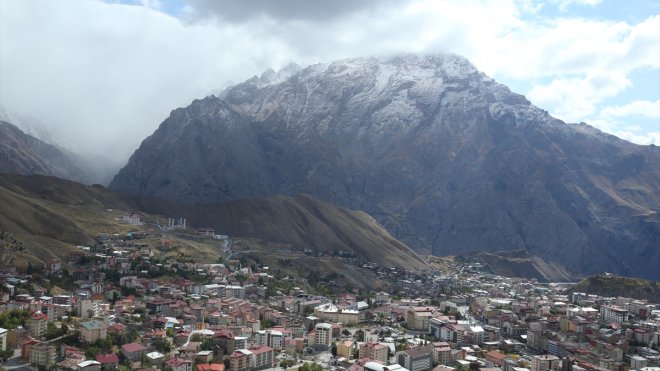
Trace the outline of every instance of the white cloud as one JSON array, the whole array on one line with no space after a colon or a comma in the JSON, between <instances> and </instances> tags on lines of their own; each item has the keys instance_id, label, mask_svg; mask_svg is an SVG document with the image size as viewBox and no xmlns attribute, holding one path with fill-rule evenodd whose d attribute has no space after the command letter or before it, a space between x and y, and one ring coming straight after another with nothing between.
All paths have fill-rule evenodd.
<instances>
[{"instance_id":1,"label":"white cloud","mask_svg":"<svg viewBox=\"0 0 660 371\"><path fill-rule=\"evenodd\" d=\"M653 101L641 100L637 100L621 106L610 106L606 107L601 111L601 115L607 117L638 116L650 118L660 118L660 100Z\"/></svg>"},{"instance_id":2,"label":"white cloud","mask_svg":"<svg viewBox=\"0 0 660 371\"><path fill-rule=\"evenodd\" d=\"M528 94L530 100L542 107L550 107L552 113L562 119L572 122L582 121L596 112L598 104L606 98L613 97L632 84L624 75L615 73L603 74L586 76L582 78L557 78L547 85L534 85Z\"/></svg>"},{"instance_id":3,"label":"white cloud","mask_svg":"<svg viewBox=\"0 0 660 371\"><path fill-rule=\"evenodd\" d=\"M346 0L327 8L305 7L293 15L272 4L252 11L235 1L231 20L224 16L199 18L199 0L194 0L183 9L184 21L162 13L166 3L158 0L142 0L143 6L111 4L95 0L68 2L21 0L0 2L0 104L11 110L34 116L54 126L88 150L124 158L175 108L223 87L230 81L239 82L270 67L278 68L291 61L303 65L349 57L407 52L452 52L466 56L479 68L499 79L528 81L532 89L528 94L534 103L567 121L584 121L597 115L603 101L616 96L631 85L630 72L640 68L660 68L660 36L657 32L660 16L653 16L637 24L569 18L548 19L539 15L544 4L530 0L467 0L459 2L445 0L371 1L360 4Z\"/></svg>"},{"instance_id":4,"label":"white cloud","mask_svg":"<svg viewBox=\"0 0 660 371\"><path fill-rule=\"evenodd\" d=\"M639 127L632 125L626 125L622 122L611 119L598 118L588 120L591 125L603 131L634 143L645 145L653 144L656 145L660 145L660 132L656 131L644 132Z\"/></svg>"},{"instance_id":5,"label":"white cloud","mask_svg":"<svg viewBox=\"0 0 660 371\"><path fill-rule=\"evenodd\" d=\"M571 5L596 6L602 2L602 0L551 0L553 4L554 3L557 4L559 8L562 12L566 11Z\"/></svg>"}]
</instances>

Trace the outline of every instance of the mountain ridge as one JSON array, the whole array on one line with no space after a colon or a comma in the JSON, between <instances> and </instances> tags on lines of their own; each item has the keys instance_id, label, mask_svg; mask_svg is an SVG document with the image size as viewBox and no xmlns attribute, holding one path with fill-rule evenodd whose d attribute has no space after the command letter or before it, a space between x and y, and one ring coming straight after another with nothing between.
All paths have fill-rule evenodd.
<instances>
[{"instance_id":1,"label":"mountain ridge","mask_svg":"<svg viewBox=\"0 0 660 371\"><path fill-rule=\"evenodd\" d=\"M284 79L273 79L271 72L226 89L219 97L207 97L175 110L139 148L109 186L122 193L189 202L216 202L248 197L304 193L347 208L365 210L395 236L419 251L431 251L438 256L474 251L527 250L531 256L559 262L576 275L611 271L660 279L652 264L660 263L660 228L658 224L660 170L660 150L655 146L636 146L584 124L565 124L476 69L467 59L453 55L423 56L406 55L389 58L353 59L301 68Z\"/></svg>"},{"instance_id":2,"label":"mountain ridge","mask_svg":"<svg viewBox=\"0 0 660 371\"><path fill-rule=\"evenodd\" d=\"M111 180L108 174L114 165L107 158L97 155L90 155L84 156L70 151L50 142L41 139L25 131L17 125L0 119L0 172L27 175L37 174L54 176L87 184L98 183L108 184Z\"/></svg>"}]
</instances>

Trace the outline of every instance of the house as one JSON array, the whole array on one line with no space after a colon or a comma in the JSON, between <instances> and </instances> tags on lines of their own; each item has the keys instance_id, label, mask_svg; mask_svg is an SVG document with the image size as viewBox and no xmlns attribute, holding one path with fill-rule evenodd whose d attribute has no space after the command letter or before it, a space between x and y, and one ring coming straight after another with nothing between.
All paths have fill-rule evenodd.
<instances>
[{"instance_id":1,"label":"house","mask_svg":"<svg viewBox=\"0 0 660 371\"><path fill-rule=\"evenodd\" d=\"M500 367L503 365L503 362L506 357L506 355L498 351L491 351L485 354L485 356L486 360L492 362L495 366Z\"/></svg>"},{"instance_id":2,"label":"house","mask_svg":"<svg viewBox=\"0 0 660 371\"><path fill-rule=\"evenodd\" d=\"M165 359L165 355L159 352L155 351L153 352L147 353L145 356L146 360L148 360L150 365L161 365L162 363Z\"/></svg>"},{"instance_id":3,"label":"house","mask_svg":"<svg viewBox=\"0 0 660 371\"><path fill-rule=\"evenodd\" d=\"M102 369L106 370L107 369L114 369L118 366L119 362L119 358L116 353L111 353L109 354L100 354L95 357L96 361L100 363Z\"/></svg>"},{"instance_id":4,"label":"house","mask_svg":"<svg viewBox=\"0 0 660 371\"><path fill-rule=\"evenodd\" d=\"M225 365L223 364L198 364L196 367L196 371L224 371L225 369Z\"/></svg>"},{"instance_id":5,"label":"house","mask_svg":"<svg viewBox=\"0 0 660 371\"><path fill-rule=\"evenodd\" d=\"M193 371L193 361L176 357L170 359L166 362L164 363L173 371Z\"/></svg>"},{"instance_id":6,"label":"house","mask_svg":"<svg viewBox=\"0 0 660 371\"><path fill-rule=\"evenodd\" d=\"M121 348L121 352L124 356L126 358L132 362L141 361L143 356L146 349L144 346L138 343L131 343L127 344L123 344Z\"/></svg>"},{"instance_id":7,"label":"house","mask_svg":"<svg viewBox=\"0 0 660 371\"><path fill-rule=\"evenodd\" d=\"M62 268L62 264L60 260L58 259L51 259L49 260L48 260L43 263L44 273L47 274L56 274L61 272Z\"/></svg>"},{"instance_id":8,"label":"house","mask_svg":"<svg viewBox=\"0 0 660 371\"><path fill-rule=\"evenodd\" d=\"M204 363L208 364L211 360L213 356L213 351L208 350L204 350L199 352L195 355L195 358L196 362L200 363Z\"/></svg>"},{"instance_id":9,"label":"house","mask_svg":"<svg viewBox=\"0 0 660 371\"><path fill-rule=\"evenodd\" d=\"M94 343L99 340L106 339L106 325L102 322L98 320L92 320L88 321L80 322L80 334L82 339L89 344Z\"/></svg>"},{"instance_id":10,"label":"house","mask_svg":"<svg viewBox=\"0 0 660 371\"><path fill-rule=\"evenodd\" d=\"M91 371L100 371L101 369L101 365L98 361L92 360L86 360L77 364L77 368L78 370Z\"/></svg>"}]
</instances>

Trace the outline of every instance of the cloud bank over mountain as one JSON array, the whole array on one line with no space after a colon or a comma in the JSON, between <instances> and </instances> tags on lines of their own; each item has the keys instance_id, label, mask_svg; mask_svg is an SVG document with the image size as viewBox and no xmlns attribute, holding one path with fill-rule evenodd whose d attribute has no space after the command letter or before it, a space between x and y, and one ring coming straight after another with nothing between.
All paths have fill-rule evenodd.
<instances>
[{"instance_id":1,"label":"cloud bank over mountain","mask_svg":"<svg viewBox=\"0 0 660 371\"><path fill-rule=\"evenodd\" d=\"M623 138L642 144L660 144L657 116L647 112L659 112L660 55L660 10L655 2L641 2L631 9L609 1L558 1L543 3L529 0L437 1L343 1L331 2L290 0L283 2L255 1L175 1L109 2L95 1L56 3L25 0L0 3L0 105L12 111L36 117L86 151L100 153L124 161L173 109L271 68L278 69L292 62L304 65L357 56L380 56L406 52L425 53L448 52L464 55L480 69L528 97L531 101L559 118L573 122L584 121Z\"/></svg>"}]
</instances>

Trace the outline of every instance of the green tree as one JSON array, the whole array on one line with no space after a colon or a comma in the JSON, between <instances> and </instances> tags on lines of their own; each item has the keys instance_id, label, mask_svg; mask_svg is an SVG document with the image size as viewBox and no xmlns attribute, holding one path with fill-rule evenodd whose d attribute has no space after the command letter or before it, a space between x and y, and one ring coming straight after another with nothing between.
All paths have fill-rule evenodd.
<instances>
[{"instance_id":1,"label":"green tree","mask_svg":"<svg viewBox=\"0 0 660 371\"><path fill-rule=\"evenodd\" d=\"M165 338L155 338L152 342L152 344L156 350L162 353L169 353L171 350L171 345L169 341Z\"/></svg>"}]
</instances>

